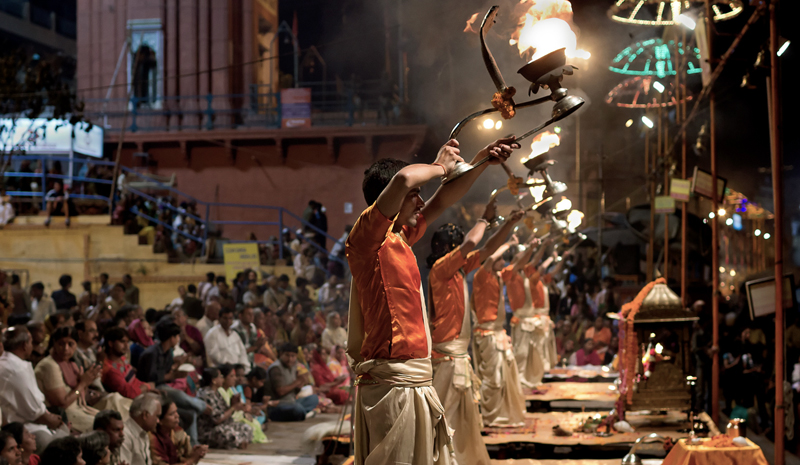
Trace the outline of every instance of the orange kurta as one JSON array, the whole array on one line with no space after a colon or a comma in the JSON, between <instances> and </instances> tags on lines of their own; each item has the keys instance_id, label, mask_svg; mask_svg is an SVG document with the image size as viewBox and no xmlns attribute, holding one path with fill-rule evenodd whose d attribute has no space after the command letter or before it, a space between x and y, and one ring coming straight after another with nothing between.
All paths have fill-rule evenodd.
<instances>
[{"instance_id":1,"label":"orange kurta","mask_svg":"<svg viewBox=\"0 0 800 465\"><path fill-rule=\"evenodd\" d=\"M411 247L423 234L426 228L425 218L420 214L417 226L413 228L404 227L401 234L392 233L394 222L382 214L373 204L360 215L346 241L346 254L356 288L363 317L364 338L360 353L365 360L376 359L403 359L426 358L430 354L422 310L420 273Z\"/></svg>"},{"instance_id":2,"label":"orange kurta","mask_svg":"<svg viewBox=\"0 0 800 465\"><path fill-rule=\"evenodd\" d=\"M542 276L534 268L532 273L528 275L530 282L532 296L534 308L541 308L545 306L545 295L547 291L544 284L549 284L552 280L552 275L548 273Z\"/></svg>"},{"instance_id":3,"label":"orange kurta","mask_svg":"<svg viewBox=\"0 0 800 465\"><path fill-rule=\"evenodd\" d=\"M491 322L496 320L501 292L499 279L494 272L480 267L473 278L473 306L475 310L478 324L483 323ZM512 274L505 269L501 273L504 281Z\"/></svg>"},{"instance_id":4,"label":"orange kurta","mask_svg":"<svg viewBox=\"0 0 800 465\"><path fill-rule=\"evenodd\" d=\"M522 273L513 271L513 265L507 266L503 271L503 278L506 288L510 307L515 311L523 307L526 301L526 295L524 285L524 277L528 277L533 284L532 276L536 273L536 267L530 264L523 266ZM532 285L532 294L534 294Z\"/></svg>"},{"instance_id":5,"label":"orange kurta","mask_svg":"<svg viewBox=\"0 0 800 465\"><path fill-rule=\"evenodd\" d=\"M459 246L457 248L435 262L429 276L431 301L432 305L429 310L431 315L430 321L432 342L436 344L456 339L460 334L465 311L464 278L466 274L477 268L480 264L480 251L472 251L465 258Z\"/></svg>"}]
</instances>

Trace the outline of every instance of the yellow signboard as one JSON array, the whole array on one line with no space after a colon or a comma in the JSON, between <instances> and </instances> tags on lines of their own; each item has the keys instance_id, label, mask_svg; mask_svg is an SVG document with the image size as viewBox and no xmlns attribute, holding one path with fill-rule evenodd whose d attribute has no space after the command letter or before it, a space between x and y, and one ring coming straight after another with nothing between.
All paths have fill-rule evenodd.
<instances>
[{"instance_id":1,"label":"yellow signboard","mask_svg":"<svg viewBox=\"0 0 800 465\"><path fill-rule=\"evenodd\" d=\"M260 263L258 245L257 243L234 243L232 244L223 244L224 263L227 283L231 285L235 279L237 273L248 269L252 269L258 272Z\"/></svg>"},{"instance_id":2,"label":"yellow signboard","mask_svg":"<svg viewBox=\"0 0 800 465\"><path fill-rule=\"evenodd\" d=\"M655 213L665 213L670 214L675 212L675 199L669 196L655 196Z\"/></svg>"},{"instance_id":3,"label":"yellow signboard","mask_svg":"<svg viewBox=\"0 0 800 465\"><path fill-rule=\"evenodd\" d=\"M688 202L689 200L691 189L691 181L687 180L672 178L670 186L670 196L677 201Z\"/></svg>"}]
</instances>

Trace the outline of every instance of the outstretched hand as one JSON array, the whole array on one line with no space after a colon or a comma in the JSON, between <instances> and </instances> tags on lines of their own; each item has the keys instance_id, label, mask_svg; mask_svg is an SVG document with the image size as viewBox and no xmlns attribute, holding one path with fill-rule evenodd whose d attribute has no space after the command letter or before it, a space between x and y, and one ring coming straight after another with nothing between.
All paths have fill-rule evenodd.
<instances>
[{"instance_id":1,"label":"outstretched hand","mask_svg":"<svg viewBox=\"0 0 800 465\"><path fill-rule=\"evenodd\" d=\"M525 214L523 210L513 210L509 216L509 220L508 221L515 223L522 219L523 215ZM516 243L519 243L518 239Z\"/></svg>"},{"instance_id":2,"label":"outstretched hand","mask_svg":"<svg viewBox=\"0 0 800 465\"><path fill-rule=\"evenodd\" d=\"M485 147L482 152L485 151L485 156L490 157L489 164L494 164L494 165L502 163L508 160L514 149L520 148L519 144L514 143L516 136L513 135L508 137L499 139Z\"/></svg>"},{"instance_id":3,"label":"outstretched hand","mask_svg":"<svg viewBox=\"0 0 800 465\"><path fill-rule=\"evenodd\" d=\"M445 169L447 175L449 175L453 170L457 162L462 162L464 161L460 156L459 142L455 139L450 139L447 143L442 146L437 154L436 159L434 163L442 165Z\"/></svg>"},{"instance_id":4,"label":"outstretched hand","mask_svg":"<svg viewBox=\"0 0 800 465\"><path fill-rule=\"evenodd\" d=\"M482 218L483 219L489 222L495 219L497 215L496 208L496 199L492 199L486 206Z\"/></svg>"}]
</instances>

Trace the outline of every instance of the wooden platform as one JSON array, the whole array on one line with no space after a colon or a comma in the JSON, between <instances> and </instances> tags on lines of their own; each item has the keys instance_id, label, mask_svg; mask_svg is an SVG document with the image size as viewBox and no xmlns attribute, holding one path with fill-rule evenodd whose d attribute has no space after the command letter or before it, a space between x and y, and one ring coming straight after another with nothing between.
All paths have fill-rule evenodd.
<instances>
[{"instance_id":1,"label":"wooden platform","mask_svg":"<svg viewBox=\"0 0 800 465\"><path fill-rule=\"evenodd\" d=\"M677 431L688 426L685 415L676 412L662 415L628 415L628 420L636 431L629 433L615 433L607 437L600 437L594 434L579 431L580 424L588 418L598 415L606 415L609 411L589 411L585 412L548 412L526 413L526 427L516 428L488 428L484 430L484 442L488 445L519 443L526 443L553 446L565 446L602 447L612 445L632 445L638 438L652 433L656 433L676 439L688 436ZM557 436L552 430L557 425L573 433L568 436Z\"/></svg>"},{"instance_id":2,"label":"wooden platform","mask_svg":"<svg viewBox=\"0 0 800 465\"><path fill-rule=\"evenodd\" d=\"M571 410L575 411L586 410L611 410L618 398L618 392L614 384L607 381L603 382L558 382L543 383L534 389L523 388L523 393L525 397L528 411Z\"/></svg>"}]
</instances>

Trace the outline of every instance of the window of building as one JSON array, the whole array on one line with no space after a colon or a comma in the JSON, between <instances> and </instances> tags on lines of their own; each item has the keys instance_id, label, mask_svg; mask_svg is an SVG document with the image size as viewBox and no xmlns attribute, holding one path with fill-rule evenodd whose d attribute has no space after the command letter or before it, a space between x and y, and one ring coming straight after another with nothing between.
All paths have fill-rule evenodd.
<instances>
[{"instance_id":1,"label":"window of building","mask_svg":"<svg viewBox=\"0 0 800 465\"><path fill-rule=\"evenodd\" d=\"M147 19L145 20L129 20L127 26L131 41L127 65L128 77L128 84L132 101L130 105L139 108L161 109L162 105L163 89L163 31L161 19Z\"/></svg>"}]
</instances>

